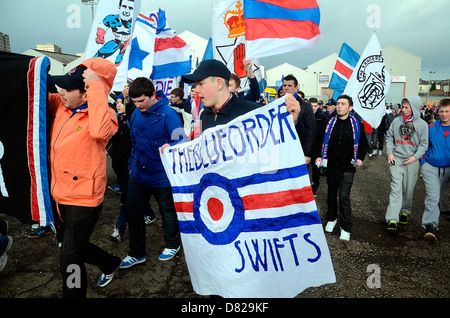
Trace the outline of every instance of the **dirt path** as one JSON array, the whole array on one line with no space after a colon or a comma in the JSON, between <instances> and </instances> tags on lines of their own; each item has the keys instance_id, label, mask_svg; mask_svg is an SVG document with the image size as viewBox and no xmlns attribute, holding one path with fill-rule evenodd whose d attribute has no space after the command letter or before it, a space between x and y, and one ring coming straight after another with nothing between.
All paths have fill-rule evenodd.
<instances>
[{"instance_id":1,"label":"dirt path","mask_svg":"<svg viewBox=\"0 0 450 318\"><path fill-rule=\"evenodd\" d=\"M414 209L408 225L399 229L398 234L391 236L385 230L384 215L388 202L390 177L385 156L366 157L364 164L356 173L351 195L353 214L354 228L350 243L345 244L339 240L338 230L326 235L337 279L336 283L307 289L296 298L338 298L342 297L361 298L379 297L384 298L398 297L403 298L448 298L450 294L450 223L445 216L441 216L438 240L434 245L424 241L420 224L424 203L425 192L422 179L419 179L415 190ZM106 288L99 288L96 283L101 272L96 268L87 264L88 276L88 298L204 298L193 292L182 249L172 261L162 262L157 259L164 246L162 235L161 219L157 213L158 220L147 228L147 262L127 270L118 270L114 279ZM53 242L51 234L39 239L27 239L30 228L11 217L0 214L0 219L8 219L10 234L14 240L13 248L8 252L8 263L0 275L0 298L61 298L61 278L59 268L59 249ZM123 257L127 255L128 235L122 243L113 243L106 239L111 233L119 211L119 196L108 189L105 196L104 210L93 234L92 241L116 255ZM316 200L320 215L324 223L326 207L326 181L323 176ZM379 269L381 281L378 288L369 288L367 281L374 269ZM444 208L450 208L450 201L447 194L444 199ZM115 180L109 168L111 184ZM155 202L151 202L157 210Z\"/></svg>"}]
</instances>

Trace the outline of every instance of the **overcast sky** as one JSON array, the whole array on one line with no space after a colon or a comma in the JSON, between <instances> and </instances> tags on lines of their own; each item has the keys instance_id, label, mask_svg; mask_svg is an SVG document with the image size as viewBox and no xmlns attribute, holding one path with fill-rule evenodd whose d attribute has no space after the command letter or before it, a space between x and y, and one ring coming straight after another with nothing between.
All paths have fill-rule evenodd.
<instances>
[{"instance_id":1,"label":"overcast sky","mask_svg":"<svg viewBox=\"0 0 450 318\"><path fill-rule=\"evenodd\" d=\"M316 0L320 7L321 17L320 29L323 36L313 50L298 51L260 59L260 63L268 69L286 62L302 68L335 52L338 53L344 41L361 54L371 35L375 31L382 48L393 45L416 55L422 58L421 78L428 80L430 71L435 71L431 79L450 79L450 42L449 38L450 22L448 15L450 11L450 0ZM38 44L53 43L61 47L64 53L73 54L84 52L92 22L91 7L82 4L81 0L16 0L14 1L2 1L1 7L0 31L9 35L12 52L22 53ZM161 7L166 10L169 26L179 33L188 30L206 39L211 38L212 12L212 0L142 0L141 12L154 11ZM74 8L80 8L80 24L68 26L74 12Z\"/></svg>"}]
</instances>

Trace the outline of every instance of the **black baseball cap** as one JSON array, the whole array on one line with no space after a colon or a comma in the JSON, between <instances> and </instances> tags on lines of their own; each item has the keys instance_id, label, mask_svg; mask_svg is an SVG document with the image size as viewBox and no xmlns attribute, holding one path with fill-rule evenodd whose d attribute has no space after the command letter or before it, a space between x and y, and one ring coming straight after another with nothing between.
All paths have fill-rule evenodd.
<instances>
[{"instance_id":1,"label":"black baseball cap","mask_svg":"<svg viewBox=\"0 0 450 318\"><path fill-rule=\"evenodd\" d=\"M58 76L52 76L52 78L54 82L58 87L69 90L74 89L84 89L85 85L83 75L82 77L83 72L88 68L84 65L80 65L74 68L64 75Z\"/></svg>"},{"instance_id":2,"label":"black baseball cap","mask_svg":"<svg viewBox=\"0 0 450 318\"><path fill-rule=\"evenodd\" d=\"M229 81L231 73L229 69L227 68L225 64L220 61L213 59L208 59L201 62L193 73L183 76L184 82L189 83L193 83L204 79L211 76L224 78Z\"/></svg>"}]
</instances>

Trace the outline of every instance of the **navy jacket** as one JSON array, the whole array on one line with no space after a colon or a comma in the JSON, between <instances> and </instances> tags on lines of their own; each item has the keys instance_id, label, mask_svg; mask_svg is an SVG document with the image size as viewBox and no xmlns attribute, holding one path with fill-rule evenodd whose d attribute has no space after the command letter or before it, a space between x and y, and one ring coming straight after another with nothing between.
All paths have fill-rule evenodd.
<instances>
[{"instance_id":1,"label":"navy jacket","mask_svg":"<svg viewBox=\"0 0 450 318\"><path fill-rule=\"evenodd\" d=\"M169 106L169 101L166 97L162 97L158 102L145 112L141 112L138 108L135 109L129 121L131 129L131 139L132 145L131 154L129 162L130 178L142 185L156 187L171 187L161 161L159 148L166 143L173 145L181 141L185 137L182 123L177 112Z\"/></svg>"}]
</instances>

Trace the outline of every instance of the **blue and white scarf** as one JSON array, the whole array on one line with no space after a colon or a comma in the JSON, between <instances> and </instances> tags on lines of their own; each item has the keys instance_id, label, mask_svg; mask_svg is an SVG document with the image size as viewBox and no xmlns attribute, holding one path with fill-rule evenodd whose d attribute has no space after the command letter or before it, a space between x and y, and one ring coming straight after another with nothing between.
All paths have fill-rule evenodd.
<instances>
[{"instance_id":1,"label":"blue and white scarf","mask_svg":"<svg viewBox=\"0 0 450 318\"><path fill-rule=\"evenodd\" d=\"M352 126L354 143L353 152L353 157L350 163L355 167L357 166L357 162L358 148L360 136L360 126L358 121L353 115L349 114L350 121ZM322 163L323 167L327 167L328 157L328 145L331 133L337 120L337 115L331 118L326 127L324 139L322 149Z\"/></svg>"}]
</instances>

